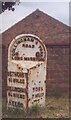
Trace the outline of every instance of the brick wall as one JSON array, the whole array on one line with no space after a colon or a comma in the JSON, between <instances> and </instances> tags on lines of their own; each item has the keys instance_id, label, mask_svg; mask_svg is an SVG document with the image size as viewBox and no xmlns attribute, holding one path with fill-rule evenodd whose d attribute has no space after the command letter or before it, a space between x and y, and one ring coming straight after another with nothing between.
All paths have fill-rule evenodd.
<instances>
[{"instance_id":1,"label":"brick wall","mask_svg":"<svg viewBox=\"0 0 71 120\"><path fill-rule=\"evenodd\" d=\"M48 57L47 72L47 94L51 92L51 93L54 92L68 94L69 90L69 47L67 46L55 46L57 47L52 47L48 48L50 47L46 48L48 49Z\"/></svg>"}]
</instances>

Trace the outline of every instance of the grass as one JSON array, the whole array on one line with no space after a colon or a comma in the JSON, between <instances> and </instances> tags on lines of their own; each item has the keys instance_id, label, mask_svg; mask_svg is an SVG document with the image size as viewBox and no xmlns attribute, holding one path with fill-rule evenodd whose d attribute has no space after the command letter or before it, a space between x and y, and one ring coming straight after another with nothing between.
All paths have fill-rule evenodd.
<instances>
[{"instance_id":1,"label":"grass","mask_svg":"<svg viewBox=\"0 0 71 120\"><path fill-rule=\"evenodd\" d=\"M23 111L21 110L17 109L13 110L15 109L11 109L7 110L6 107L6 103L4 99L3 102L3 118L69 118L69 98L68 97L64 97L62 96L58 98L59 97L52 97L54 96L50 97L52 96L47 96L46 99L46 104L44 108L43 106L43 108L36 104L37 105L33 106L32 107L30 110L29 109L27 114L24 109Z\"/></svg>"},{"instance_id":2,"label":"grass","mask_svg":"<svg viewBox=\"0 0 71 120\"><path fill-rule=\"evenodd\" d=\"M59 98L50 97L52 98L48 97L48 99L46 101L46 106L44 112L43 114L42 112L42 117L47 118L63 118L61 117L65 118L69 117L69 99L66 97L61 97L58 99ZM47 113L47 114L46 115L46 113Z\"/></svg>"}]
</instances>

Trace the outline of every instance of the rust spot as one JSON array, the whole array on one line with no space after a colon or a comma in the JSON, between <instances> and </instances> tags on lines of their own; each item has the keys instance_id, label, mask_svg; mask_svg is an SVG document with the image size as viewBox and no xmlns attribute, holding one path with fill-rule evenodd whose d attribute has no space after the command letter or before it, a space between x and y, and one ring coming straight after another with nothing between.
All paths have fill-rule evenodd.
<instances>
[{"instance_id":1,"label":"rust spot","mask_svg":"<svg viewBox=\"0 0 71 120\"><path fill-rule=\"evenodd\" d=\"M23 71L23 68L22 69Z\"/></svg>"},{"instance_id":2,"label":"rust spot","mask_svg":"<svg viewBox=\"0 0 71 120\"><path fill-rule=\"evenodd\" d=\"M46 79L44 82L46 83Z\"/></svg>"},{"instance_id":3,"label":"rust spot","mask_svg":"<svg viewBox=\"0 0 71 120\"><path fill-rule=\"evenodd\" d=\"M41 81L38 82L41 83Z\"/></svg>"}]
</instances>

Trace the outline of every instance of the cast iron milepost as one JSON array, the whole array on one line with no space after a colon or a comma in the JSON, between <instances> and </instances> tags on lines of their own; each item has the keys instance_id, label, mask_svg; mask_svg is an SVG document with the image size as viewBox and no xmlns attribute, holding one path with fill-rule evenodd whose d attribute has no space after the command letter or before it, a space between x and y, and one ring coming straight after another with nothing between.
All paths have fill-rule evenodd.
<instances>
[{"instance_id":1,"label":"cast iron milepost","mask_svg":"<svg viewBox=\"0 0 71 120\"><path fill-rule=\"evenodd\" d=\"M22 109L25 108L26 110L32 106L38 104L41 106L44 106L45 104L45 97L46 83L45 85L46 79L46 73L47 55L47 51L45 46L41 40L37 36L30 34L22 34L13 39L9 46L8 51L8 67L7 84L7 108L11 107L12 108L18 108Z\"/></svg>"}]
</instances>

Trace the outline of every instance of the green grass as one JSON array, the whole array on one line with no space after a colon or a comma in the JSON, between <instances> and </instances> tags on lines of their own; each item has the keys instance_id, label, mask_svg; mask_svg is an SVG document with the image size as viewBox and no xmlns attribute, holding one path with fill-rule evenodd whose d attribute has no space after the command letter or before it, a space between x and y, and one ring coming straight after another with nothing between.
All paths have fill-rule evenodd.
<instances>
[{"instance_id":1,"label":"green grass","mask_svg":"<svg viewBox=\"0 0 71 120\"><path fill-rule=\"evenodd\" d=\"M27 114L25 110L24 110L14 109L16 110L12 109L7 110L6 107L6 102L4 98L3 103L3 117L6 118L69 118L69 98L67 97L63 97L61 96L60 98L51 96L47 96L49 97L46 97L46 103L45 107L40 107L40 106L36 104L35 106L32 106L32 108L28 110Z\"/></svg>"}]
</instances>

